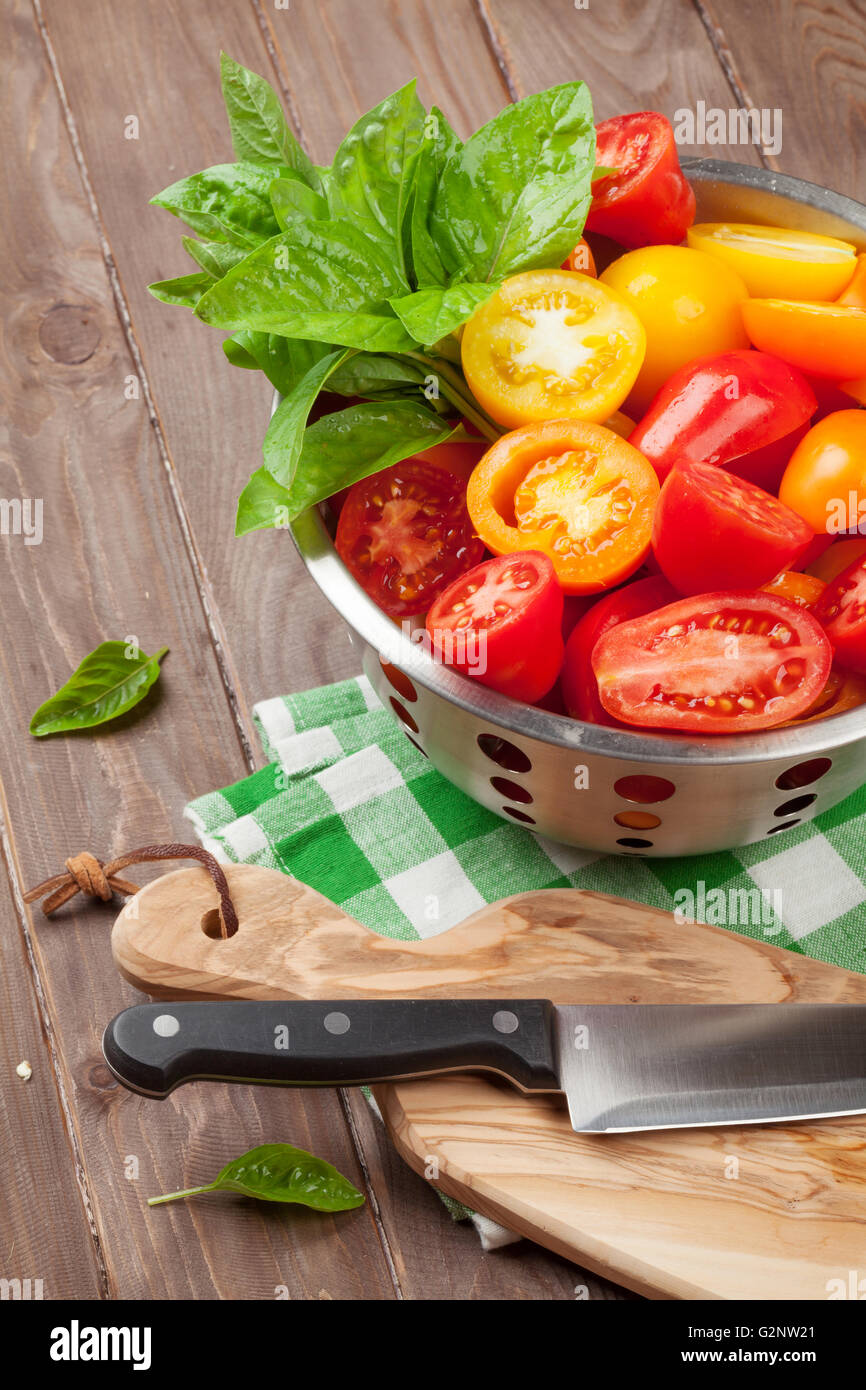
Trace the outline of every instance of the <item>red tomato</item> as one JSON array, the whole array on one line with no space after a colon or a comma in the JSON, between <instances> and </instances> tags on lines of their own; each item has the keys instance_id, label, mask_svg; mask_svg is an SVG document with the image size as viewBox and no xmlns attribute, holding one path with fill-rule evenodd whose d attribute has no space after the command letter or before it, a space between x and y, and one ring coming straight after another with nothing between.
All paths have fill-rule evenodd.
<instances>
[{"instance_id":1,"label":"red tomato","mask_svg":"<svg viewBox=\"0 0 866 1390\"><path fill-rule=\"evenodd\" d=\"M823 625L834 649L837 663L844 669L866 675L866 557L860 557L829 584L814 607L814 614Z\"/></svg>"},{"instance_id":2,"label":"red tomato","mask_svg":"<svg viewBox=\"0 0 866 1390\"><path fill-rule=\"evenodd\" d=\"M598 600L576 625L566 644L561 683L565 709L574 718L597 724L615 724L599 700L597 684L591 662L592 652L599 638L619 623L642 616L671 603L677 598L676 592L662 576L636 580Z\"/></svg>"},{"instance_id":3,"label":"red tomato","mask_svg":"<svg viewBox=\"0 0 866 1390\"><path fill-rule=\"evenodd\" d=\"M593 182L593 200L586 224L587 230L602 234L629 248L665 243L678 244L695 218L695 196L681 169L672 127L665 117L655 112L641 112L618 116L602 122L596 128L597 145L596 160L600 166L612 168L618 172Z\"/></svg>"},{"instance_id":4,"label":"red tomato","mask_svg":"<svg viewBox=\"0 0 866 1390\"><path fill-rule=\"evenodd\" d=\"M834 543L834 538L826 534L814 535L810 544L798 559L795 569L815 574L826 582L828 577L818 568L824 555ZM840 564L839 569L844 568L845 564Z\"/></svg>"},{"instance_id":5,"label":"red tomato","mask_svg":"<svg viewBox=\"0 0 866 1390\"><path fill-rule=\"evenodd\" d=\"M652 545L660 570L680 593L687 595L722 589L759 588L784 570L790 570L812 540L812 530L804 520L768 492L711 464L693 462L675 466L662 487L655 513Z\"/></svg>"},{"instance_id":6,"label":"red tomato","mask_svg":"<svg viewBox=\"0 0 866 1390\"><path fill-rule=\"evenodd\" d=\"M342 507L335 537L336 549L352 574L381 609L395 618L424 612L453 579L481 560L483 546L476 536L466 508L464 483L445 469L418 459L408 459L353 485Z\"/></svg>"},{"instance_id":7,"label":"red tomato","mask_svg":"<svg viewBox=\"0 0 866 1390\"><path fill-rule=\"evenodd\" d=\"M608 713L627 724L703 734L745 733L769 728L808 711L823 689L830 671L832 654L828 640L812 613L780 598L762 592L710 593L677 601L651 614L616 626L597 642L592 659L601 701Z\"/></svg>"},{"instance_id":8,"label":"red tomato","mask_svg":"<svg viewBox=\"0 0 866 1390\"><path fill-rule=\"evenodd\" d=\"M785 470L794 452L810 428L809 420L783 437L755 450L748 454L731 460L725 464L726 471L743 478L768 492L777 494Z\"/></svg>"},{"instance_id":9,"label":"red tomato","mask_svg":"<svg viewBox=\"0 0 866 1390\"><path fill-rule=\"evenodd\" d=\"M699 358L678 369L659 391L629 439L653 465L662 482L675 462L693 460L727 466L758 483L759 479L744 471L752 460L759 467L773 464L773 459L755 461L755 452L783 439L805 424L817 408L816 398L802 374L777 357L745 348Z\"/></svg>"},{"instance_id":10,"label":"red tomato","mask_svg":"<svg viewBox=\"0 0 866 1390\"><path fill-rule=\"evenodd\" d=\"M561 628L563 598L551 561L542 552L523 551L492 558L475 567L451 584L432 606L425 622L436 659L504 694L531 704L545 696L555 684L562 663L563 647Z\"/></svg>"}]
</instances>

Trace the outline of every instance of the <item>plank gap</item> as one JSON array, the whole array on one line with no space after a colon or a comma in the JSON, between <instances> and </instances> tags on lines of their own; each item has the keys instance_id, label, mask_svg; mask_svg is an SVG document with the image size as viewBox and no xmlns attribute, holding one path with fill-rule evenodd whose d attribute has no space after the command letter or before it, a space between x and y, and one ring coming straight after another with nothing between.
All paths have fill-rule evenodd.
<instances>
[{"instance_id":1,"label":"plank gap","mask_svg":"<svg viewBox=\"0 0 866 1390\"><path fill-rule=\"evenodd\" d=\"M693 7L705 31L716 58L736 100L738 107L746 109L752 108L755 104L742 79L738 73L733 53L722 26L715 21L704 4L704 0L692 0ZM752 147L764 168L776 172L780 171L778 161L773 157L766 154L760 145L756 144Z\"/></svg>"},{"instance_id":2,"label":"plank gap","mask_svg":"<svg viewBox=\"0 0 866 1390\"><path fill-rule=\"evenodd\" d=\"M486 43L495 62L510 100L515 103L520 100L523 94L520 82L514 69L505 42L496 25L487 0L473 0L474 8Z\"/></svg>"}]
</instances>

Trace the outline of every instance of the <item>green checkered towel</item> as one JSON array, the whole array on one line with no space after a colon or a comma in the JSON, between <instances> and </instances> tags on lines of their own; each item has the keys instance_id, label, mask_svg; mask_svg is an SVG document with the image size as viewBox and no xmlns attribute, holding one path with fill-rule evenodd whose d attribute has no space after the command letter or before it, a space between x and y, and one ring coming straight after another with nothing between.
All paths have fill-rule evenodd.
<instances>
[{"instance_id":1,"label":"green checkered towel","mask_svg":"<svg viewBox=\"0 0 866 1390\"><path fill-rule=\"evenodd\" d=\"M735 930L850 969L866 971L866 789L793 831L734 851L685 859L629 859L561 845L500 819L458 790L431 766L381 704L365 676L330 686L264 701L253 710L268 765L234 785L198 798L185 809L203 845L223 861L252 863L277 869L301 879L368 927L384 935L412 940L443 932L488 903L517 892L563 886L594 889L691 915ZM761 910L733 923L718 903L736 901L736 889L761 892ZM508 1238L501 1229L481 1220L482 1239L492 1246Z\"/></svg>"}]
</instances>

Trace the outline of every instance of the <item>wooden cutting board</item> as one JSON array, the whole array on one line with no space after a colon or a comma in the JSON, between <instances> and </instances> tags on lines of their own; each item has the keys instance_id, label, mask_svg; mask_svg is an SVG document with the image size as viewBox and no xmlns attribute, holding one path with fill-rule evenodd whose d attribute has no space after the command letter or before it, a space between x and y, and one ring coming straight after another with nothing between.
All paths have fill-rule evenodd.
<instances>
[{"instance_id":1,"label":"wooden cutting board","mask_svg":"<svg viewBox=\"0 0 866 1390\"><path fill-rule=\"evenodd\" d=\"M866 1117L797 1124L597 1136L575 1135L559 1098L529 1097L493 1080L464 1075L380 1086L375 1094L389 1132L405 1160L445 1192L524 1235L636 1291L657 1298L823 1299L866 1295ZM236 865L225 870L241 924L234 938L218 939L215 889L204 869L169 872L131 898L113 926L112 949L121 973L156 998L538 997L564 1003L866 1002L866 978L715 927L678 924L670 913L590 892L560 888L504 898L439 936L416 942L392 941L367 930L307 886L269 869Z\"/></svg>"}]
</instances>

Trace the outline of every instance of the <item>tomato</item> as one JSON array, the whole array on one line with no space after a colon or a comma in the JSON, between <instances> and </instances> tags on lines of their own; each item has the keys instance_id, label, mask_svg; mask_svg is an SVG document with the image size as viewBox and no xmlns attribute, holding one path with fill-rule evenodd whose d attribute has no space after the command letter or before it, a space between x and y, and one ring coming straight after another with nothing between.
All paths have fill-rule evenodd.
<instances>
[{"instance_id":1,"label":"tomato","mask_svg":"<svg viewBox=\"0 0 866 1390\"><path fill-rule=\"evenodd\" d=\"M717 257L738 273L752 296L807 300L835 300L851 279L855 269L856 248L852 243L804 231L780 227L735 223L705 224L692 226L687 233L688 245Z\"/></svg>"},{"instance_id":2,"label":"tomato","mask_svg":"<svg viewBox=\"0 0 866 1390\"><path fill-rule=\"evenodd\" d=\"M792 724L811 722L845 712L866 703L866 677L832 668L824 688L812 706L800 717L786 722Z\"/></svg>"},{"instance_id":3,"label":"tomato","mask_svg":"<svg viewBox=\"0 0 866 1390\"><path fill-rule=\"evenodd\" d=\"M826 587L825 583L813 575L791 571L784 571L771 582L761 586L763 591L783 598L797 605L808 609L812 608Z\"/></svg>"},{"instance_id":4,"label":"tomato","mask_svg":"<svg viewBox=\"0 0 866 1390\"><path fill-rule=\"evenodd\" d=\"M819 578L828 584L857 559L866 554L866 538L839 538L831 542L828 548L808 566L809 573Z\"/></svg>"},{"instance_id":5,"label":"tomato","mask_svg":"<svg viewBox=\"0 0 866 1390\"><path fill-rule=\"evenodd\" d=\"M814 609L815 615L822 624L833 647L838 666L866 676L866 557L860 557L829 583Z\"/></svg>"},{"instance_id":6,"label":"tomato","mask_svg":"<svg viewBox=\"0 0 866 1390\"><path fill-rule=\"evenodd\" d=\"M817 620L807 611L769 593L719 592L683 599L643 617L617 625L599 640L591 657L601 701L607 712L626 724L704 734L747 733L772 727L807 711L824 688L831 666L831 648Z\"/></svg>"},{"instance_id":7,"label":"tomato","mask_svg":"<svg viewBox=\"0 0 866 1390\"><path fill-rule=\"evenodd\" d=\"M750 299L741 305L743 322L749 338L755 347L777 355L804 371L816 376L840 380L866 376L866 311L856 307L830 303L788 301L776 298Z\"/></svg>"},{"instance_id":8,"label":"tomato","mask_svg":"<svg viewBox=\"0 0 866 1390\"><path fill-rule=\"evenodd\" d=\"M571 420L548 421L506 434L490 448L473 473L467 488L467 507L480 539L497 555L526 549L541 550L550 556L563 589L570 594L594 593L613 586L638 569L648 551L658 482L652 468L638 451L605 426Z\"/></svg>"},{"instance_id":9,"label":"tomato","mask_svg":"<svg viewBox=\"0 0 866 1390\"><path fill-rule=\"evenodd\" d=\"M581 240L568 257L561 269L587 274L592 277L597 277L596 265L592 250L585 239Z\"/></svg>"},{"instance_id":10,"label":"tomato","mask_svg":"<svg viewBox=\"0 0 866 1390\"><path fill-rule=\"evenodd\" d=\"M798 571L808 572L810 574L815 574L820 578L824 579L824 575L819 573L816 568L825 552L835 543L833 537L823 534L816 534L806 549L798 558L793 568Z\"/></svg>"},{"instance_id":11,"label":"tomato","mask_svg":"<svg viewBox=\"0 0 866 1390\"><path fill-rule=\"evenodd\" d=\"M531 550L486 560L459 577L436 600L426 618L426 628L437 659L503 694L531 703L549 693L559 674L563 652L561 630L563 599L552 564L546 556Z\"/></svg>"},{"instance_id":12,"label":"tomato","mask_svg":"<svg viewBox=\"0 0 866 1390\"><path fill-rule=\"evenodd\" d=\"M721 589L758 588L792 565L811 541L811 528L794 512L769 493L711 464L693 462L675 466L663 485L656 510L652 541L654 554L662 572L680 593L687 595Z\"/></svg>"},{"instance_id":13,"label":"tomato","mask_svg":"<svg viewBox=\"0 0 866 1390\"><path fill-rule=\"evenodd\" d=\"M850 409L830 414L810 429L795 451L785 471L779 490L779 498L805 519L816 533L838 534L861 528L866 533L866 410Z\"/></svg>"},{"instance_id":14,"label":"tomato","mask_svg":"<svg viewBox=\"0 0 866 1390\"><path fill-rule=\"evenodd\" d=\"M409 459L353 484L343 505L335 536L336 549L351 573L380 608L394 618L424 612L454 578L481 560L483 546L474 534L465 499L465 485L449 471L418 459Z\"/></svg>"},{"instance_id":15,"label":"tomato","mask_svg":"<svg viewBox=\"0 0 866 1390\"><path fill-rule=\"evenodd\" d=\"M777 494L786 467L797 447L808 431L810 421L806 421L788 434L746 454L726 462L725 467L727 471L752 483L766 491Z\"/></svg>"},{"instance_id":16,"label":"tomato","mask_svg":"<svg viewBox=\"0 0 866 1390\"><path fill-rule=\"evenodd\" d=\"M572 418L602 421L618 409L637 377L645 350L645 333L637 316L620 295L590 276L557 269L528 271L507 279L499 290L475 311L464 328L461 349L464 374L475 397L494 420L509 428L546 419Z\"/></svg>"},{"instance_id":17,"label":"tomato","mask_svg":"<svg viewBox=\"0 0 866 1390\"><path fill-rule=\"evenodd\" d=\"M662 576L638 579L599 599L576 625L566 643L561 684L565 710L574 718L601 725L615 723L599 700L597 683L591 664L592 652L601 636L619 623L647 614L676 600L677 594Z\"/></svg>"},{"instance_id":18,"label":"tomato","mask_svg":"<svg viewBox=\"0 0 866 1390\"><path fill-rule=\"evenodd\" d=\"M620 411L617 411L604 421L605 426L619 435L627 440L634 430L635 426L634 421Z\"/></svg>"},{"instance_id":19,"label":"tomato","mask_svg":"<svg viewBox=\"0 0 866 1390\"><path fill-rule=\"evenodd\" d=\"M736 272L705 253L683 247L659 246L630 251L608 266L599 280L620 293L632 307L646 329L646 354L628 403L643 413L656 393L677 370L693 359L749 346L739 307L747 297L746 287Z\"/></svg>"},{"instance_id":20,"label":"tomato","mask_svg":"<svg viewBox=\"0 0 866 1390\"><path fill-rule=\"evenodd\" d=\"M476 442L446 442L436 445L413 456L434 465L443 468L466 483L475 467L489 446L486 440Z\"/></svg>"},{"instance_id":21,"label":"tomato","mask_svg":"<svg viewBox=\"0 0 866 1390\"><path fill-rule=\"evenodd\" d=\"M663 482L675 461L692 460L722 465L736 459L744 468L751 453L780 440L808 421L816 408L816 399L804 377L787 363L769 354L744 349L699 358L678 369L661 389L628 440L648 458Z\"/></svg>"},{"instance_id":22,"label":"tomato","mask_svg":"<svg viewBox=\"0 0 866 1390\"><path fill-rule=\"evenodd\" d=\"M844 290L838 297L837 303L860 308L866 310L866 254L861 254L857 258L853 275Z\"/></svg>"},{"instance_id":23,"label":"tomato","mask_svg":"<svg viewBox=\"0 0 866 1390\"><path fill-rule=\"evenodd\" d=\"M597 164L617 171L592 183L593 200L586 223L587 230L608 236L626 247L640 247L652 243L680 243L695 215L695 196L681 170L672 127L665 117L655 112L641 112L618 116L601 122L596 128Z\"/></svg>"}]
</instances>

